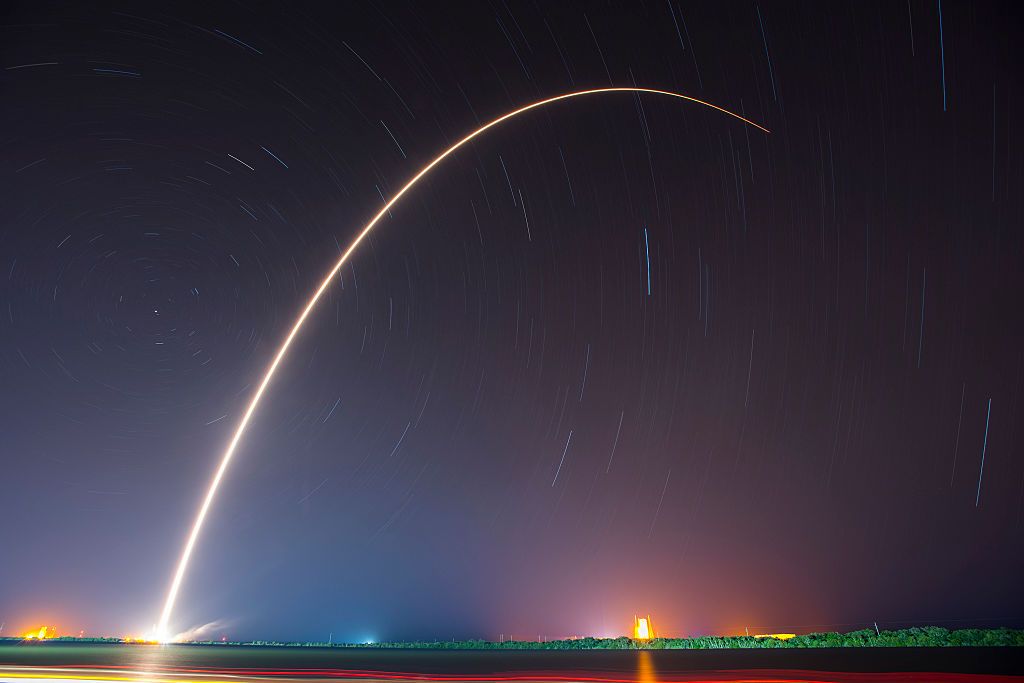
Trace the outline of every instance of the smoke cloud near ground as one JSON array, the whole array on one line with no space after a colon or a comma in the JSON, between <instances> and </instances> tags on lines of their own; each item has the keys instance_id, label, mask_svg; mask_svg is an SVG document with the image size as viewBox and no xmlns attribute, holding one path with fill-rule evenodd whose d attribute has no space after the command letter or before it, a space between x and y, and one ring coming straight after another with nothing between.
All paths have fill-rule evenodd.
<instances>
[{"instance_id":1,"label":"smoke cloud near ground","mask_svg":"<svg viewBox=\"0 0 1024 683\"><path fill-rule=\"evenodd\" d=\"M171 638L171 642L183 642L209 640L215 639L230 623L226 620L215 620L204 624L195 626L177 634Z\"/></svg>"}]
</instances>

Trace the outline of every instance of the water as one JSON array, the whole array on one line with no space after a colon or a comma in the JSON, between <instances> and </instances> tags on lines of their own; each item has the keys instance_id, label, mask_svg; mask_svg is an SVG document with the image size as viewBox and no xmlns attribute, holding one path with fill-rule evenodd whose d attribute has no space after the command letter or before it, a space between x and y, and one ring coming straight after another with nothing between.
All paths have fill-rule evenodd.
<instances>
[{"instance_id":1,"label":"water","mask_svg":"<svg viewBox=\"0 0 1024 683\"><path fill-rule=\"evenodd\" d=\"M598 650L576 651L443 650L392 650L369 648L330 648L173 645L169 646L53 643L0 644L0 679L23 667L56 667L76 670L66 674L70 678L100 670L181 673L186 676L241 675L245 677L298 675L318 678L347 679L417 678L423 680L447 679L590 680L660 683L698 679L734 681L739 670L765 678L800 680L864 680L863 673L882 674L901 672L945 672L953 675L932 677L928 680L965 680L956 674L1024 675L1024 648L887 648L707 650ZM906 676L870 675L867 680L907 680ZM854 676L822 676L820 672L848 672ZM814 676L800 675L818 671Z\"/></svg>"}]
</instances>

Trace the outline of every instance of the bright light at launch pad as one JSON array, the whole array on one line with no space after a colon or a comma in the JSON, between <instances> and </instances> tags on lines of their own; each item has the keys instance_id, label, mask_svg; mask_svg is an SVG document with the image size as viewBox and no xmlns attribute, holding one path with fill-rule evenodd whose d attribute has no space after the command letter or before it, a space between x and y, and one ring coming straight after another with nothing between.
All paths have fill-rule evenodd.
<instances>
[{"instance_id":1,"label":"bright light at launch pad","mask_svg":"<svg viewBox=\"0 0 1024 683\"><path fill-rule=\"evenodd\" d=\"M634 616L633 640L645 641L653 639L655 636L652 622L650 616L644 617L640 617Z\"/></svg>"}]
</instances>

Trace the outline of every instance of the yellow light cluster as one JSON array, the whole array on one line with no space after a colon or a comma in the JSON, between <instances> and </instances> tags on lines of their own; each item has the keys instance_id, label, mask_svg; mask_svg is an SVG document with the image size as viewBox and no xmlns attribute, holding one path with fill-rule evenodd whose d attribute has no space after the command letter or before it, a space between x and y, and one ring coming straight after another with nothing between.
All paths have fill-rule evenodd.
<instances>
[{"instance_id":1,"label":"yellow light cluster","mask_svg":"<svg viewBox=\"0 0 1024 683\"><path fill-rule=\"evenodd\" d=\"M634 640L646 641L655 638L653 626L650 616L644 617L639 617L635 616L634 621L633 636Z\"/></svg>"},{"instance_id":2,"label":"yellow light cluster","mask_svg":"<svg viewBox=\"0 0 1024 683\"><path fill-rule=\"evenodd\" d=\"M23 638L27 640L43 640L49 638L54 638L58 636L55 628L45 626L41 626L38 630L29 631L23 635Z\"/></svg>"}]
</instances>

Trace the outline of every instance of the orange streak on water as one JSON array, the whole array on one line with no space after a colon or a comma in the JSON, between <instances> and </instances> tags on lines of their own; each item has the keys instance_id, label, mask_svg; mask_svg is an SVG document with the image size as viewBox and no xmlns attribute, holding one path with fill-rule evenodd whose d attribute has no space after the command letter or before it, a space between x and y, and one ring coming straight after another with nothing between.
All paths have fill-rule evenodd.
<instances>
[{"instance_id":1,"label":"orange streak on water","mask_svg":"<svg viewBox=\"0 0 1024 683\"><path fill-rule=\"evenodd\" d=\"M261 669L148 667L145 671L116 666L101 667L79 666L57 667L0 667L0 679L14 679L112 681L134 681L138 683L201 683L268 681L299 677L306 681L324 680L335 682L349 680L363 682L423 681L431 683L466 683L476 681L483 683L641 683L658 683L981 683L1020 683L1023 678L1015 676L943 672L838 672L779 669L699 671L686 673L674 672L666 677L657 677L653 669L649 651L638 653L637 677L624 678L615 676L576 675L572 672L539 672L511 676L491 675L479 676L357 670L307 669L265 670Z\"/></svg>"}]
</instances>

